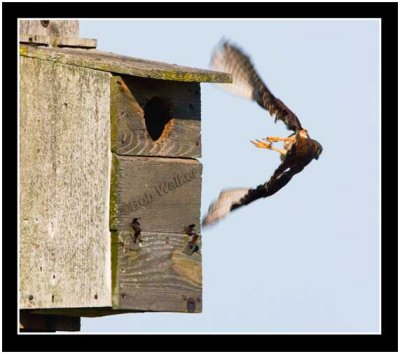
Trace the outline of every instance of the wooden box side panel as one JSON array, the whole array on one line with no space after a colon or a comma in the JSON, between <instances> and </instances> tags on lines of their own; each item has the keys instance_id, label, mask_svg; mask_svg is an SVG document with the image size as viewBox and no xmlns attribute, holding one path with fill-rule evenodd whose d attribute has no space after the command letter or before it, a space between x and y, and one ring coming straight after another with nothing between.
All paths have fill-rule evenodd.
<instances>
[{"instance_id":1,"label":"wooden box side panel","mask_svg":"<svg viewBox=\"0 0 400 354\"><path fill-rule=\"evenodd\" d=\"M131 232L112 232L113 246L113 271L115 278L113 285L113 301L115 309L124 310L130 309L144 311L191 312L202 312L202 277L201 254L197 252L189 256L181 252L189 237L182 233L142 233L141 237L143 241L138 248L132 248L132 242Z\"/></svg>"},{"instance_id":2,"label":"wooden box side panel","mask_svg":"<svg viewBox=\"0 0 400 354\"><path fill-rule=\"evenodd\" d=\"M31 58L20 57L19 171L19 219L20 309L111 306L111 259L109 221L109 196L111 163L109 118L110 114L110 74L94 70Z\"/></svg>"},{"instance_id":3,"label":"wooden box side panel","mask_svg":"<svg viewBox=\"0 0 400 354\"><path fill-rule=\"evenodd\" d=\"M186 312L201 312L202 284L202 274L201 255L197 252L189 256L181 252L189 238L184 231L185 226L195 223L199 231L202 165L195 159L120 156L113 154L111 197L112 258L113 290L113 307L117 310ZM134 217L140 218L142 243L133 244L131 222Z\"/></svg>"},{"instance_id":4,"label":"wooden box side panel","mask_svg":"<svg viewBox=\"0 0 400 354\"><path fill-rule=\"evenodd\" d=\"M124 76L114 76L111 80L111 96L112 151L116 154L134 156L139 155L169 157L188 157L192 158L201 157L200 87L200 83L188 83L158 80ZM155 97L163 101L168 109L170 118L159 138L154 141L149 133L145 117L147 104Z\"/></svg>"}]
</instances>

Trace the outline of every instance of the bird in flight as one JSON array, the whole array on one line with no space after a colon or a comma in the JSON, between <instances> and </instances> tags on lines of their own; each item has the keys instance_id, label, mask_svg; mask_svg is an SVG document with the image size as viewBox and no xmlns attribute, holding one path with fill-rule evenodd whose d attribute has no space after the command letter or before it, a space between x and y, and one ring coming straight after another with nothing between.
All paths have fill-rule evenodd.
<instances>
[{"instance_id":1,"label":"bird in flight","mask_svg":"<svg viewBox=\"0 0 400 354\"><path fill-rule=\"evenodd\" d=\"M232 84L225 84L224 88L233 93L256 102L260 106L268 111L271 116L275 116L275 123L278 119L283 122L289 130L294 132L287 137L281 137L269 136L261 140L251 141L256 147L275 151L280 154L281 163L267 182L254 188L236 188L223 190L216 201L210 205L208 212L202 223L205 226L215 223L223 218L232 211L261 198L269 197L277 192L282 188L299 172L314 159L318 159L323 149L320 143L310 137L308 131L303 127L295 114L279 99L273 95L256 71L250 57L239 48L225 40L212 52L211 65L213 69L232 74ZM283 142L283 148L279 149L272 144L278 142Z\"/></svg>"}]
</instances>

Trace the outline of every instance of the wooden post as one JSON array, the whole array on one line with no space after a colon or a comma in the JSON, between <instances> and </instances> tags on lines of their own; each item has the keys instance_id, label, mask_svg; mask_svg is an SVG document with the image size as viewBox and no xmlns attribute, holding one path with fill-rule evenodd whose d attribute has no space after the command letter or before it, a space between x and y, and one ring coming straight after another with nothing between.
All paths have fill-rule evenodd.
<instances>
[{"instance_id":1,"label":"wooden post","mask_svg":"<svg viewBox=\"0 0 400 354\"><path fill-rule=\"evenodd\" d=\"M79 21L57 20L19 20L19 42L25 44L50 47L74 48L95 49L97 45L97 39L85 39L79 38Z\"/></svg>"},{"instance_id":2,"label":"wooden post","mask_svg":"<svg viewBox=\"0 0 400 354\"><path fill-rule=\"evenodd\" d=\"M79 21L75 20L74 21L70 20L19 20L19 35L30 35L51 36L60 37L79 38Z\"/></svg>"},{"instance_id":3,"label":"wooden post","mask_svg":"<svg viewBox=\"0 0 400 354\"><path fill-rule=\"evenodd\" d=\"M32 314L27 310L20 310L20 323L19 328L20 332L45 332L68 331L80 331L80 317L65 316L59 315L50 315Z\"/></svg>"}]
</instances>

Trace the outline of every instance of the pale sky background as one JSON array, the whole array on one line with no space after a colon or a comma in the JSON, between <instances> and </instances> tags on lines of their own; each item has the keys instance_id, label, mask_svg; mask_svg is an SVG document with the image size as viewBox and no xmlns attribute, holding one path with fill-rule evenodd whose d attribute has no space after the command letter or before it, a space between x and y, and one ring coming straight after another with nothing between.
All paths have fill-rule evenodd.
<instances>
[{"instance_id":1,"label":"pale sky background","mask_svg":"<svg viewBox=\"0 0 400 354\"><path fill-rule=\"evenodd\" d=\"M323 145L324 150L318 161L314 160L282 190L272 197L260 200L233 213L215 227L203 231L203 314L152 313L130 314L82 320L82 332L254 332L267 333L286 332L379 332L380 325L379 128L379 20L81 20L80 37L98 39L98 49L125 55L207 69L212 50L222 36L231 39L250 54L260 74L273 93L282 100L295 112L310 135ZM254 103L232 95L211 84L203 83L201 87L202 97L202 159L203 167L202 216L222 189L232 187L254 187L268 179L279 163L279 155L274 152L255 148L248 140L270 135L285 136L290 134L282 123L275 124L269 114Z\"/></svg>"}]
</instances>

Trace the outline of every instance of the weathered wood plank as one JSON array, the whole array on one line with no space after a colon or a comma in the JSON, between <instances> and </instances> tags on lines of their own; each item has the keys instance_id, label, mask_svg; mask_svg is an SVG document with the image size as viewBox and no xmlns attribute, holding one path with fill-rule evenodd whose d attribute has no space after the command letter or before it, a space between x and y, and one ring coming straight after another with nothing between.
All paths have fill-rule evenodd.
<instances>
[{"instance_id":1,"label":"weathered wood plank","mask_svg":"<svg viewBox=\"0 0 400 354\"><path fill-rule=\"evenodd\" d=\"M77 38L79 37L79 20L19 20L19 34L37 35L44 36L72 37Z\"/></svg>"},{"instance_id":2,"label":"weathered wood plank","mask_svg":"<svg viewBox=\"0 0 400 354\"><path fill-rule=\"evenodd\" d=\"M54 47L72 47L81 48L92 49L96 48L97 44L97 39L92 39L76 38L66 37L46 36L38 35L20 34L19 38L19 42L21 43L35 45L44 45Z\"/></svg>"},{"instance_id":3,"label":"weathered wood plank","mask_svg":"<svg viewBox=\"0 0 400 354\"><path fill-rule=\"evenodd\" d=\"M130 224L134 217L140 217L143 232L181 233L185 225L194 224L199 225L200 219L201 181L202 166L197 160L187 159L118 156L113 154L110 218L110 230L132 231Z\"/></svg>"},{"instance_id":4,"label":"weathered wood plank","mask_svg":"<svg viewBox=\"0 0 400 354\"><path fill-rule=\"evenodd\" d=\"M20 305L21 309L111 306L111 267L109 217L109 198L111 161L109 117L110 74L99 71L30 58L20 57L20 115L19 119L20 149L19 203L20 207Z\"/></svg>"},{"instance_id":5,"label":"weathered wood plank","mask_svg":"<svg viewBox=\"0 0 400 354\"><path fill-rule=\"evenodd\" d=\"M21 310L20 315L19 328L20 332L45 332L68 331L80 331L80 318L76 317L57 315L49 315L33 314L28 310Z\"/></svg>"},{"instance_id":6,"label":"weathered wood plank","mask_svg":"<svg viewBox=\"0 0 400 354\"><path fill-rule=\"evenodd\" d=\"M137 155L179 157L201 157L200 94L200 85L196 83L186 83L156 80L150 80L136 77L116 76L111 79L111 119L112 135L111 148L113 152L123 155ZM151 112L149 108L155 97L163 103L168 112L159 114L168 116L168 120L160 137L156 141L149 133L152 124L158 124L163 118Z\"/></svg>"},{"instance_id":7,"label":"weathered wood plank","mask_svg":"<svg viewBox=\"0 0 400 354\"><path fill-rule=\"evenodd\" d=\"M205 82L228 83L232 82L231 74L182 66L181 66L119 55L112 53L95 50L76 49L68 48L51 48L21 45L20 48L20 55L56 62L105 71L121 74L126 74L141 77L156 79L189 82Z\"/></svg>"},{"instance_id":8,"label":"weathered wood plank","mask_svg":"<svg viewBox=\"0 0 400 354\"><path fill-rule=\"evenodd\" d=\"M201 254L196 252L191 256L184 255L181 251L188 238L183 232L175 234L169 233L149 233L145 232L141 234L143 241L138 250L134 250L129 246L132 242L131 232L112 232L113 262L113 296L114 308L120 310L131 309L147 311L192 312L202 312L202 281Z\"/></svg>"}]
</instances>

